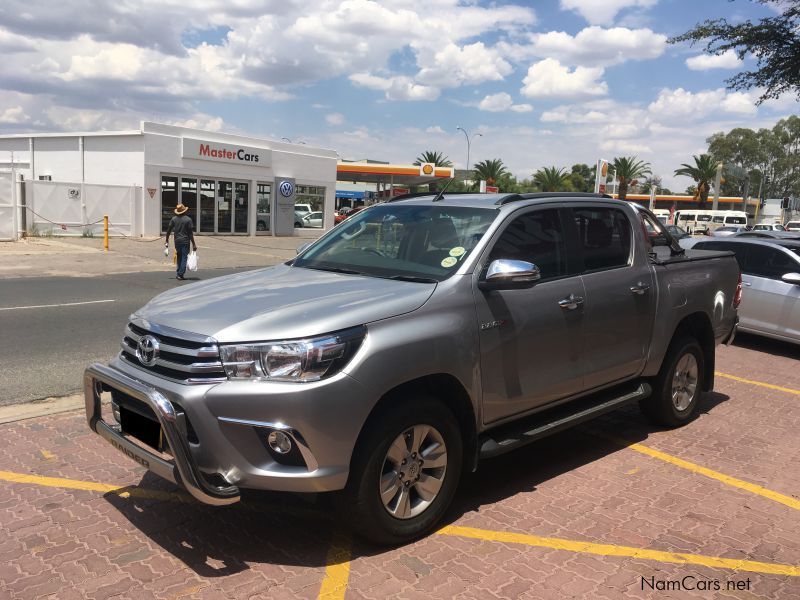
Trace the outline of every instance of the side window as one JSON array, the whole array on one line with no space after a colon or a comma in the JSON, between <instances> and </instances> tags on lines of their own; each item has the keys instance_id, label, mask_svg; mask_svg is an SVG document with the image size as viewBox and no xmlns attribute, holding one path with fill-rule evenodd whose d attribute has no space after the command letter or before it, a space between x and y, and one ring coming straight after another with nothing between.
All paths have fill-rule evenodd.
<instances>
[{"instance_id":1,"label":"side window","mask_svg":"<svg viewBox=\"0 0 800 600\"><path fill-rule=\"evenodd\" d=\"M630 260L631 248L631 225L625 214L620 209L600 207L572 208L572 212L577 230L579 248L583 256L584 267L586 271L594 271L627 266Z\"/></svg>"},{"instance_id":2,"label":"side window","mask_svg":"<svg viewBox=\"0 0 800 600\"><path fill-rule=\"evenodd\" d=\"M791 256L779 250L759 245L753 245L749 251L744 272L755 276L773 279L779 279L786 273L795 271L797 267Z\"/></svg>"},{"instance_id":3,"label":"side window","mask_svg":"<svg viewBox=\"0 0 800 600\"><path fill-rule=\"evenodd\" d=\"M489 256L489 261L501 259L522 260L533 263L540 269L542 281L566 275L566 246L558 211L554 209L546 209L527 213L516 218L508 225L495 244Z\"/></svg>"},{"instance_id":4,"label":"side window","mask_svg":"<svg viewBox=\"0 0 800 600\"><path fill-rule=\"evenodd\" d=\"M740 269L744 274L745 270L746 256L748 247L753 247L744 244L724 242L701 242L694 245L693 248L700 250L733 251Z\"/></svg>"}]
</instances>

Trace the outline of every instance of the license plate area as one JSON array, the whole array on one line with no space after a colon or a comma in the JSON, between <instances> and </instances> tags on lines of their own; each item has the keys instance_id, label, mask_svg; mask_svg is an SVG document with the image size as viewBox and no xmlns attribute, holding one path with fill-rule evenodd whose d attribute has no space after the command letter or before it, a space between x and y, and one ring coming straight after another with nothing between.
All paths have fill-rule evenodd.
<instances>
[{"instance_id":1,"label":"license plate area","mask_svg":"<svg viewBox=\"0 0 800 600\"><path fill-rule=\"evenodd\" d=\"M153 448L160 452L164 452L166 446L162 430L159 423L131 410L124 406L120 406L120 424L123 433L135 438L144 444Z\"/></svg>"}]
</instances>

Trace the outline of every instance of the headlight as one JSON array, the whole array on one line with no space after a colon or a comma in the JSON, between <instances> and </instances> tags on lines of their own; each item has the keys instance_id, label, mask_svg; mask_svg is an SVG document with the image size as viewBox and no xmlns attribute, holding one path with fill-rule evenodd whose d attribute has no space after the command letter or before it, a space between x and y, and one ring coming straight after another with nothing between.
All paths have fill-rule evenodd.
<instances>
[{"instance_id":1,"label":"headlight","mask_svg":"<svg viewBox=\"0 0 800 600\"><path fill-rule=\"evenodd\" d=\"M354 328L309 339L269 342L254 344L244 344L224 345L220 347L221 357L228 379L261 379L281 381L302 382L316 381L336 373L346 365L358 349L366 334L366 327L360 326Z\"/></svg>"}]
</instances>

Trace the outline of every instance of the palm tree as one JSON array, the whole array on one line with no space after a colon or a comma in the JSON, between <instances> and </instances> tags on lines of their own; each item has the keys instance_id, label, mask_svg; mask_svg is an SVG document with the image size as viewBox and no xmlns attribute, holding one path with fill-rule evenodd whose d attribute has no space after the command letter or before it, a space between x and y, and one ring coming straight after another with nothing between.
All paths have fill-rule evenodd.
<instances>
[{"instance_id":1,"label":"palm tree","mask_svg":"<svg viewBox=\"0 0 800 600\"><path fill-rule=\"evenodd\" d=\"M452 163L447 156L440 152L436 151L429 151L431 150L423 152L420 156L419 155L413 163L415 165L420 165L424 163L431 163L438 167L453 167Z\"/></svg>"},{"instance_id":2,"label":"palm tree","mask_svg":"<svg viewBox=\"0 0 800 600\"><path fill-rule=\"evenodd\" d=\"M612 166L615 172L615 176L619 182L618 195L619 199L626 200L629 184L638 178L652 173L649 163L636 159L636 157L618 157L614 159Z\"/></svg>"},{"instance_id":3,"label":"palm tree","mask_svg":"<svg viewBox=\"0 0 800 600\"><path fill-rule=\"evenodd\" d=\"M702 154L699 156L693 155L695 166L683 163L679 169L675 170L674 174L691 177L696 183L696 190L693 198L700 203L700 208L703 208L707 202L710 189L710 182L716 177L717 163L710 154Z\"/></svg>"},{"instance_id":4,"label":"palm tree","mask_svg":"<svg viewBox=\"0 0 800 600\"><path fill-rule=\"evenodd\" d=\"M565 169L553 166L540 169L533 175L534 184L542 191L546 192L565 191L568 186L568 181L570 176Z\"/></svg>"},{"instance_id":5,"label":"palm tree","mask_svg":"<svg viewBox=\"0 0 800 600\"><path fill-rule=\"evenodd\" d=\"M477 180L485 180L488 185L495 185L498 180L504 175L510 173L503 164L501 159L491 159L475 163L473 166Z\"/></svg>"}]
</instances>

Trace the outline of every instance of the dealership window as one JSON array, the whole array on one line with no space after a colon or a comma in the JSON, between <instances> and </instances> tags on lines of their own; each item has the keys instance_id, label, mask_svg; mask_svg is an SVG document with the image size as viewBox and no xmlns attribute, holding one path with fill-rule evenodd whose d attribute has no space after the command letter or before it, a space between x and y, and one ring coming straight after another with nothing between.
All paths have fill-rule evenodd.
<instances>
[{"instance_id":1,"label":"dealership window","mask_svg":"<svg viewBox=\"0 0 800 600\"><path fill-rule=\"evenodd\" d=\"M234 219L234 233L248 233L248 214L249 198L248 193L250 184L237 182L235 186Z\"/></svg>"},{"instance_id":2,"label":"dealership window","mask_svg":"<svg viewBox=\"0 0 800 600\"><path fill-rule=\"evenodd\" d=\"M215 192L216 182L213 180L201 180L200 187L199 209L200 213L200 223L199 232L204 233L215 233Z\"/></svg>"},{"instance_id":3,"label":"dealership window","mask_svg":"<svg viewBox=\"0 0 800 600\"><path fill-rule=\"evenodd\" d=\"M177 197L178 181L178 177L166 175L161 177L161 205L162 209L161 232L165 233L169 224L170 220L174 214L174 210L178 202Z\"/></svg>"},{"instance_id":4,"label":"dealership window","mask_svg":"<svg viewBox=\"0 0 800 600\"><path fill-rule=\"evenodd\" d=\"M257 233L265 233L270 231L270 214L271 210L270 206L271 184L265 183L258 183L256 190L257 210L256 229Z\"/></svg>"},{"instance_id":5,"label":"dealership window","mask_svg":"<svg viewBox=\"0 0 800 600\"><path fill-rule=\"evenodd\" d=\"M295 195L295 203L306 203L311 205L312 211L323 211L326 187L322 186L315 186L297 185Z\"/></svg>"},{"instance_id":6,"label":"dealership window","mask_svg":"<svg viewBox=\"0 0 800 600\"><path fill-rule=\"evenodd\" d=\"M197 179L191 178L181 178L181 203L188 207L189 209L185 214L191 218L193 223L193 227L196 232L197 228Z\"/></svg>"}]
</instances>

